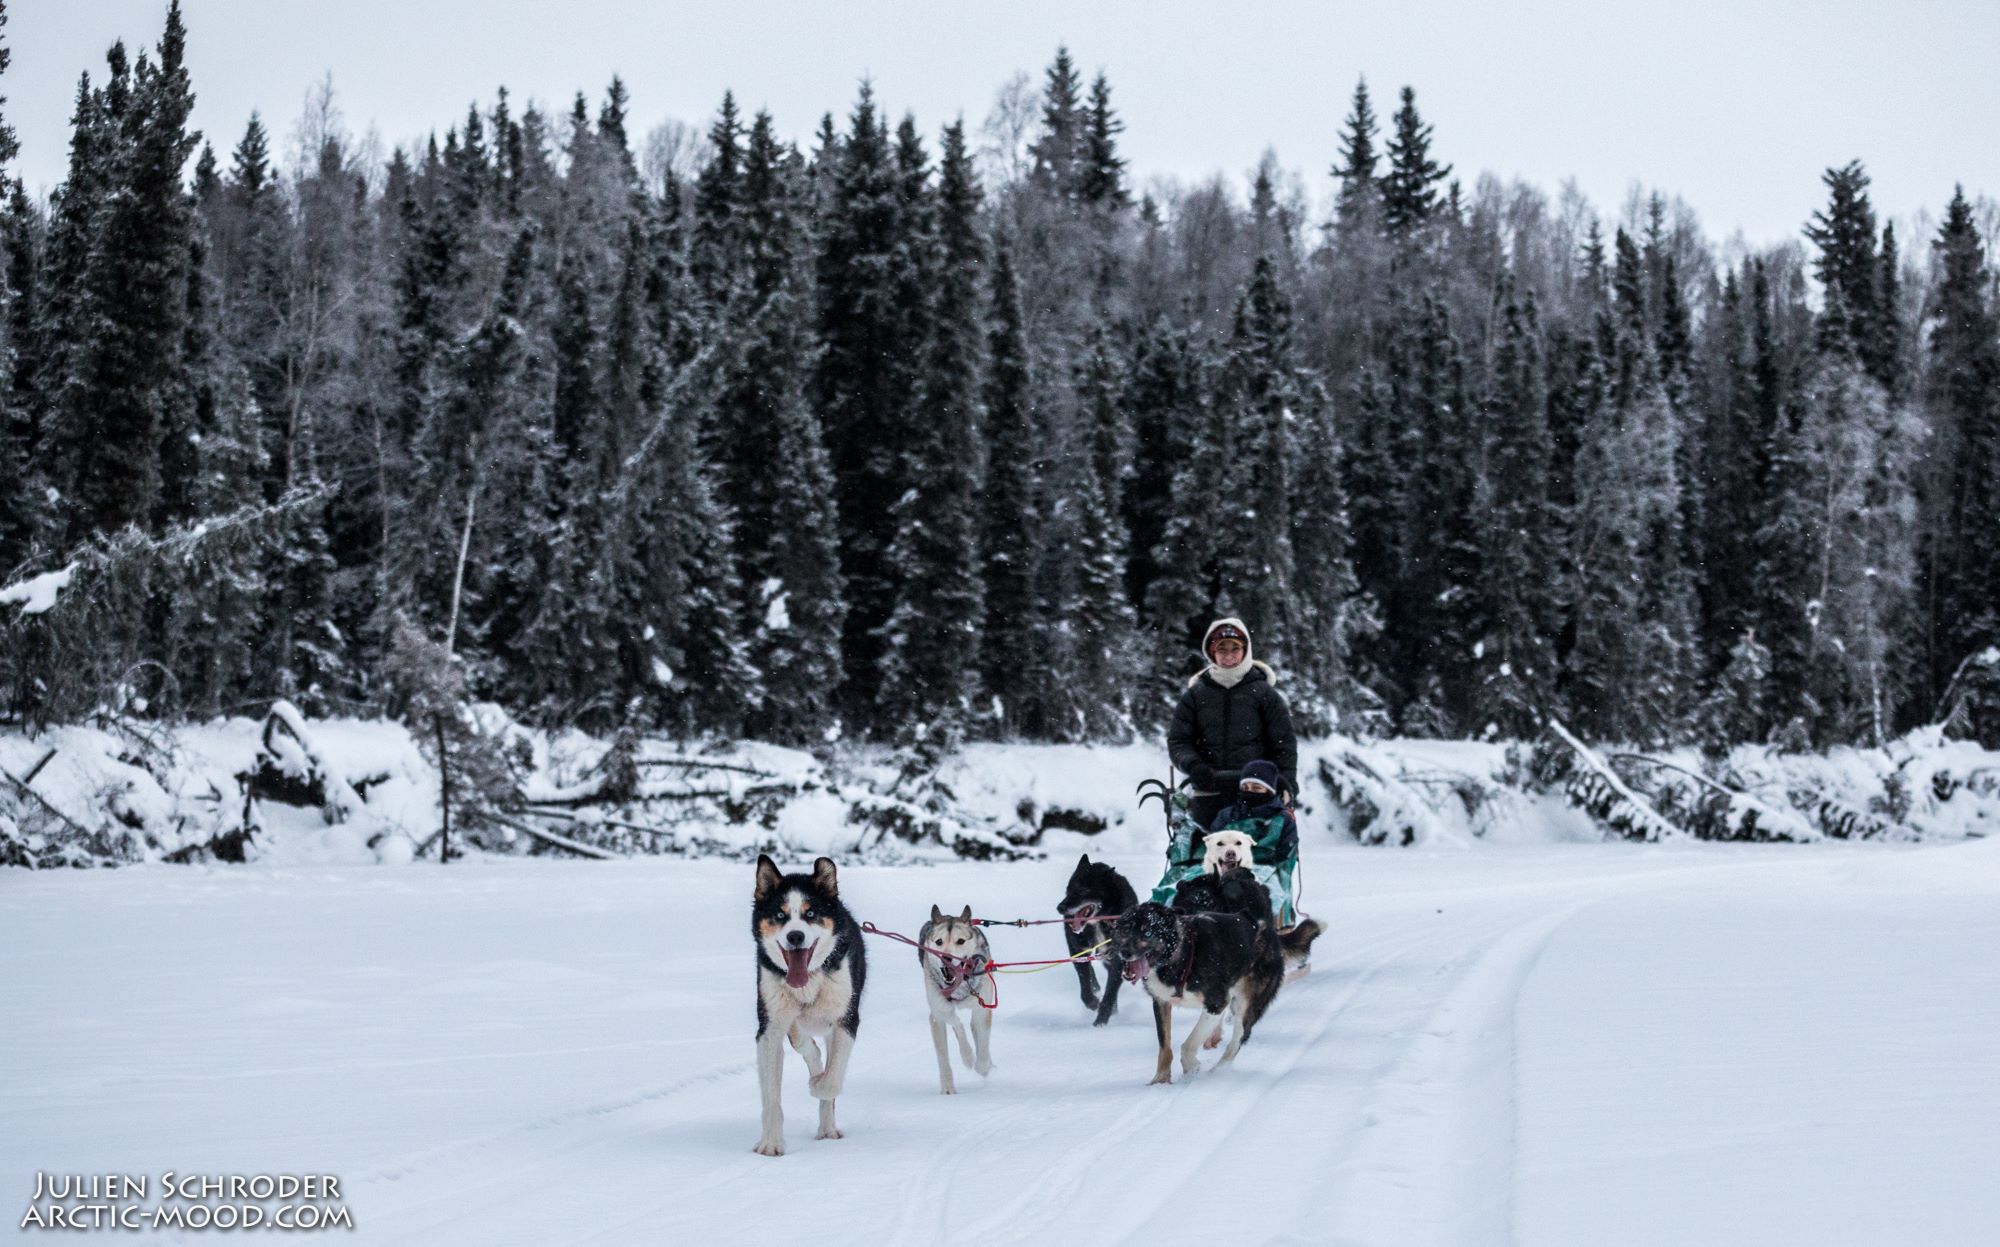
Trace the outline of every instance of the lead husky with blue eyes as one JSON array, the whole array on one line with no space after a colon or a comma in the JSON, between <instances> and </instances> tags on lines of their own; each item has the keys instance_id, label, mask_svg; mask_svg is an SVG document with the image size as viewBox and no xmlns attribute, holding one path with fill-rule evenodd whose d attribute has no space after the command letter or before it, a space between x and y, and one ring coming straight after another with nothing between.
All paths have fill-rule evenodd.
<instances>
[{"instance_id":1,"label":"lead husky with blue eyes","mask_svg":"<svg viewBox=\"0 0 2000 1247\"><path fill-rule=\"evenodd\" d=\"M785 1152L780 1095L784 1045L788 1040L806 1062L810 1093L820 1101L818 1139L841 1139L835 1120L835 1100L842 1088L859 1022L859 1008L866 974L862 930L839 900L835 862L818 857L810 874L782 874L769 856L759 855L752 913L757 965L757 1062L762 1100L762 1134L754 1150L760 1155L779 1156ZM817 1038L826 1040L824 1061Z\"/></svg>"}]
</instances>

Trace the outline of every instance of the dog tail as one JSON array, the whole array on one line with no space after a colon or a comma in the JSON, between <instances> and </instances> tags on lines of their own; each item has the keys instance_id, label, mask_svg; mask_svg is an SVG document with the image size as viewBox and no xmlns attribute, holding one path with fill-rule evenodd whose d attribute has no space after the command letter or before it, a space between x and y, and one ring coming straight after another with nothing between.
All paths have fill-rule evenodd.
<instances>
[{"instance_id":1,"label":"dog tail","mask_svg":"<svg viewBox=\"0 0 2000 1247\"><path fill-rule=\"evenodd\" d=\"M1324 926L1316 919L1304 918L1289 930L1282 933L1280 937L1281 946L1288 957L1298 958L1309 954L1313 943L1324 930Z\"/></svg>"}]
</instances>

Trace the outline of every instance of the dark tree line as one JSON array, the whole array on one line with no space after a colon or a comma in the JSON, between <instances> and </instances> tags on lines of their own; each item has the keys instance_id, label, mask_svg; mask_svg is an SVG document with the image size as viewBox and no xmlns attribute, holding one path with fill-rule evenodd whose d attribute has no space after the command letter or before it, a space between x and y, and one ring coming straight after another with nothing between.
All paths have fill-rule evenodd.
<instances>
[{"instance_id":1,"label":"dark tree line","mask_svg":"<svg viewBox=\"0 0 2000 1247\"><path fill-rule=\"evenodd\" d=\"M371 162L316 94L287 163L257 116L225 155L186 128L193 98L177 6L158 45L79 83L68 178L46 204L0 186L0 585L76 563L79 578L47 614L0 614L0 699L10 717L48 722L112 702L170 716L230 713L284 695L314 712L373 712L395 701L395 649L417 635L451 653L469 692L541 723L753 736L806 745L845 735L946 744L966 734L1079 740L1156 724L1212 616L1243 615L1308 725L1525 736L1553 713L1601 739L1869 741L1930 718L2000 637L2000 328L1977 212L1960 192L1914 256L1876 219L1859 162L1826 173L1827 201L1796 243L1722 259L1682 205L1653 195L1606 222L1573 194L1453 179L1408 87L1385 123L1362 84L1335 136L1331 220L1313 220L1298 184L1267 159L1243 199L1221 182L1135 194L1108 83L1057 53L1027 127L937 135L886 114L868 87L801 152L726 97L695 156L637 155L622 84L557 116L499 94L420 149Z\"/></svg>"}]
</instances>

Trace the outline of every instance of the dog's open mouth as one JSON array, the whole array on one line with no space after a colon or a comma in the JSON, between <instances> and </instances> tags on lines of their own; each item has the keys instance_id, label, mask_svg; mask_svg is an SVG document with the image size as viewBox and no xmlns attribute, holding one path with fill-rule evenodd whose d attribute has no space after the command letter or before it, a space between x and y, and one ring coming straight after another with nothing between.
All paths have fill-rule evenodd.
<instances>
[{"instance_id":1,"label":"dog's open mouth","mask_svg":"<svg viewBox=\"0 0 2000 1247\"><path fill-rule=\"evenodd\" d=\"M1137 983L1144 979L1150 970L1150 960L1144 957L1126 960L1122 966L1122 974L1127 983Z\"/></svg>"},{"instance_id":2,"label":"dog's open mouth","mask_svg":"<svg viewBox=\"0 0 2000 1247\"><path fill-rule=\"evenodd\" d=\"M1084 927L1096 919L1098 907L1094 902L1079 906L1065 915L1067 926L1072 933L1080 933Z\"/></svg>"},{"instance_id":3,"label":"dog's open mouth","mask_svg":"<svg viewBox=\"0 0 2000 1247\"><path fill-rule=\"evenodd\" d=\"M785 980L788 986L796 989L805 987L809 980L809 961L816 944L803 947L788 947L783 950L786 966Z\"/></svg>"}]
</instances>

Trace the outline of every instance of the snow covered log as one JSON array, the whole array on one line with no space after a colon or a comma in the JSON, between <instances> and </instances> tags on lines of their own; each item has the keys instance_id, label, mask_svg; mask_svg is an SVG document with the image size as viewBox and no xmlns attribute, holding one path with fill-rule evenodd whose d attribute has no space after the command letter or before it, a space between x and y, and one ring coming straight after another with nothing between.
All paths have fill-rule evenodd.
<instances>
[{"instance_id":1,"label":"snow covered log","mask_svg":"<svg viewBox=\"0 0 2000 1247\"><path fill-rule=\"evenodd\" d=\"M1822 830L1795 810L1765 802L1746 791L1673 762L1643 754L1621 752L1606 759L1614 770L1643 773L1650 781L1648 794L1661 816L1700 839L1765 842L1809 842L1823 839Z\"/></svg>"},{"instance_id":2,"label":"snow covered log","mask_svg":"<svg viewBox=\"0 0 2000 1247\"><path fill-rule=\"evenodd\" d=\"M1626 838L1654 842L1685 834L1682 828L1664 816L1620 778L1605 761L1575 737L1558 720L1548 720L1549 733L1568 750L1566 754L1557 753L1557 758L1567 757L1566 774L1560 775L1566 799L1601 823Z\"/></svg>"},{"instance_id":3,"label":"snow covered log","mask_svg":"<svg viewBox=\"0 0 2000 1247\"><path fill-rule=\"evenodd\" d=\"M971 826L959 820L931 812L912 802L875 794L849 794L849 824L864 829L857 849L880 844L888 836L913 846L935 846L947 848L961 858L984 861L1011 861L1040 856L1031 849L1017 844L995 831ZM871 829L876 833L871 837L866 833Z\"/></svg>"},{"instance_id":4,"label":"snow covered log","mask_svg":"<svg viewBox=\"0 0 2000 1247\"><path fill-rule=\"evenodd\" d=\"M1349 816L1349 832L1358 842L1371 845L1393 844L1403 846L1434 843L1442 838L1437 816L1428 802L1402 781L1386 776L1352 749L1343 749L1320 759L1320 777Z\"/></svg>"},{"instance_id":5,"label":"snow covered log","mask_svg":"<svg viewBox=\"0 0 2000 1247\"><path fill-rule=\"evenodd\" d=\"M51 748L21 777L0 769L0 866L42 867L89 864L96 855L90 851L91 834L31 786L34 778L58 752ZM15 808L14 798L27 803L25 809ZM33 829L42 823L42 831Z\"/></svg>"},{"instance_id":6,"label":"snow covered log","mask_svg":"<svg viewBox=\"0 0 2000 1247\"><path fill-rule=\"evenodd\" d=\"M1792 793L1792 800L1828 838L1853 840L1879 840L1893 842L1913 842L1922 838L1913 828L1884 817L1859 810L1826 795L1806 790Z\"/></svg>"},{"instance_id":7,"label":"snow covered log","mask_svg":"<svg viewBox=\"0 0 2000 1247\"><path fill-rule=\"evenodd\" d=\"M300 711L282 698L271 705L260 734L260 746L251 767L237 776L249 801L264 800L297 807L318 808L328 825L346 821L363 803L350 784L329 763L313 742Z\"/></svg>"},{"instance_id":8,"label":"snow covered log","mask_svg":"<svg viewBox=\"0 0 2000 1247\"><path fill-rule=\"evenodd\" d=\"M535 826L531 823L495 815L489 815L489 820L504 828L525 834L533 839L550 846L576 855L599 860L612 860L621 856L574 840Z\"/></svg>"}]
</instances>

